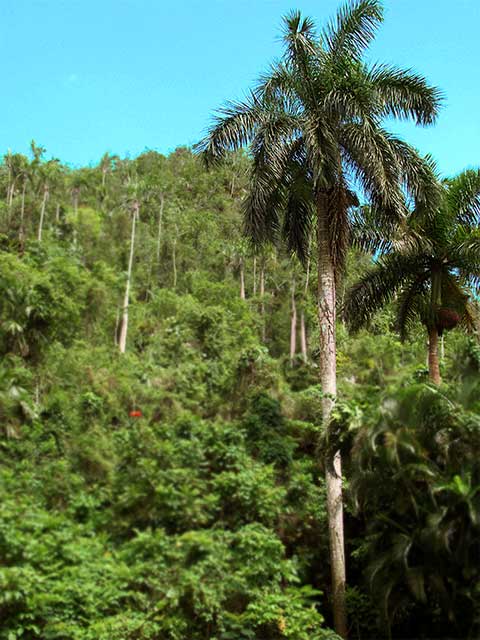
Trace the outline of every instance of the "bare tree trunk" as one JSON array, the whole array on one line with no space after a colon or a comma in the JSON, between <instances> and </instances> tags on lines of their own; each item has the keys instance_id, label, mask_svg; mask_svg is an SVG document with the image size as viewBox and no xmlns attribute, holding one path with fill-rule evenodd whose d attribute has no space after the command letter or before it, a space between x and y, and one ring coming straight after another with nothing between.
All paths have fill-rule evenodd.
<instances>
[{"instance_id":1,"label":"bare tree trunk","mask_svg":"<svg viewBox=\"0 0 480 640\"><path fill-rule=\"evenodd\" d=\"M300 325L300 331L301 347L302 357L305 363L308 359L308 352L307 337L305 317L305 307L307 302L309 282L310 272L310 254L307 261L306 275L303 302L303 307L301 312ZM309 243L309 255L310 253L310 241Z\"/></svg>"},{"instance_id":2,"label":"bare tree trunk","mask_svg":"<svg viewBox=\"0 0 480 640\"><path fill-rule=\"evenodd\" d=\"M44 185L44 195L42 201L41 209L40 218L37 237L38 242L41 242L42 238L43 226L45 213L46 205L49 195L49 190L48 185Z\"/></svg>"},{"instance_id":3,"label":"bare tree trunk","mask_svg":"<svg viewBox=\"0 0 480 640\"><path fill-rule=\"evenodd\" d=\"M58 226L60 219L60 204L58 203L57 202L56 207L55 222Z\"/></svg>"},{"instance_id":4,"label":"bare tree trunk","mask_svg":"<svg viewBox=\"0 0 480 640\"><path fill-rule=\"evenodd\" d=\"M178 231L177 230L177 225L176 227L175 236L173 240L172 252L172 256L173 278L173 289L176 289L177 283L177 274L176 255L176 251L177 235Z\"/></svg>"},{"instance_id":5,"label":"bare tree trunk","mask_svg":"<svg viewBox=\"0 0 480 640\"><path fill-rule=\"evenodd\" d=\"M257 259L255 255L253 258L253 294L254 298L256 296L257 288L257 280L256 276L257 268Z\"/></svg>"},{"instance_id":6,"label":"bare tree trunk","mask_svg":"<svg viewBox=\"0 0 480 640\"><path fill-rule=\"evenodd\" d=\"M78 213L78 209L79 191L79 187L75 187L72 192L73 198L73 203L75 222L74 221L73 240L73 244L75 248L77 245L77 233Z\"/></svg>"},{"instance_id":7,"label":"bare tree trunk","mask_svg":"<svg viewBox=\"0 0 480 640\"><path fill-rule=\"evenodd\" d=\"M264 298L265 294L265 263L263 259L262 261L260 275L260 292L261 306L262 328L262 341L265 342L266 338L265 310L265 302Z\"/></svg>"},{"instance_id":8,"label":"bare tree trunk","mask_svg":"<svg viewBox=\"0 0 480 640\"><path fill-rule=\"evenodd\" d=\"M245 289L244 268L244 262L242 257L240 260L240 299L245 300Z\"/></svg>"},{"instance_id":9,"label":"bare tree trunk","mask_svg":"<svg viewBox=\"0 0 480 640\"><path fill-rule=\"evenodd\" d=\"M445 360L445 346L444 335L443 333L441 337L440 348L440 361L443 367Z\"/></svg>"},{"instance_id":10,"label":"bare tree trunk","mask_svg":"<svg viewBox=\"0 0 480 640\"><path fill-rule=\"evenodd\" d=\"M10 210L12 206L13 202L14 195L15 189L16 178L14 178L9 186L7 190L7 201L8 209Z\"/></svg>"},{"instance_id":11,"label":"bare tree trunk","mask_svg":"<svg viewBox=\"0 0 480 640\"><path fill-rule=\"evenodd\" d=\"M139 215L139 205L137 201L134 204L132 216L132 225L130 245L130 251L127 275L127 279L124 299L123 308L123 312L120 331L119 342L119 349L121 353L125 353L128 328L128 317L129 301L131 281L133 262L135 235L135 227L137 218Z\"/></svg>"},{"instance_id":12,"label":"bare tree trunk","mask_svg":"<svg viewBox=\"0 0 480 640\"><path fill-rule=\"evenodd\" d=\"M117 307L114 335L114 343L116 347L118 344L119 331L120 317L120 313L118 308Z\"/></svg>"},{"instance_id":13,"label":"bare tree trunk","mask_svg":"<svg viewBox=\"0 0 480 640\"><path fill-rule=\"evenodd\" d=\"M297 319L297 313L295 297L295 280L296 279L292 278L291 293L291 312L290 335L290 365L293 366L295 356L296 352L296 341Z\"/></svg>"},{"instance_id":14,"label":"bare tree trunk","mask_svg":"<svg viewBox=\"0 0 480 640\"><path fill-rule=\"evenodd\" d=\"M22 191L21 208L20 217L19 238L20 248L23 249L25 238L24 218L25 214L25 198L27 182L28 181L24 180Z\"/></svg>"},{"instance_id":15,"label":"bare tree trunk","mask_svg":"<svg viewBox=\"0 0 480 640\"><path fill-rule=\"evenodd\" d=\"M163 219L164 201L164 195L162 192L161 197L160 206L158 220L157 242L156 251L156 262L158 267L160 260L161 239L162 235L162 223Z\"/></svg>"},{"instance_id":16,"label":"bare tree trunk","mask_svg":"<svg viewBox=\"0 0 480 640\"><path fill-rule=\"evenodd\" d=\"M429 329L428 356L429 379L436 385L440 385L442 381L440 373L438 346L438 329L434 326Z\"/></svg>"},{"instance_id":17,"label":"bare tree trunk","mask_svg":"<svg viewBox=\"0 0 480 640\"><path fill-rule=\"evenodd\" d=\"M318 259L318 314L320 337L320 375L322 390L322 408L324 429L328 429L331 415L336 396L336 331L335 327L336 311L335 272L330 252L327 211L327 197L323 194L318 195L318 218L317 237ZM339 450L331 458L326 460L326 480L328 523L329 531L334 629L343 638L347 638L347 627L345 593L346 575L344 545L343 514L341 458Z\"/></svg>"},{"instance_id":18,"label":"bare tree trunk","mask_svg":"<svg viewBox=\"0 0 480 640\"><path fill-rule=\"evenodd\" d=\"M301 348L302 358L304 362L307 362L308 356L307 340L305 320L305 315L302 309L300 319L300 334Z\"/></svg>"}]
</instances>

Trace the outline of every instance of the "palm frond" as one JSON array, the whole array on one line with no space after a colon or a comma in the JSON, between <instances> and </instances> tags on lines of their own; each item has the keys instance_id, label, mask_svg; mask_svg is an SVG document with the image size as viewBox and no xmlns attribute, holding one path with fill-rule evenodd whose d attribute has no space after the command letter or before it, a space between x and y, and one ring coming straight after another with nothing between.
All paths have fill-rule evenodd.
<instances>
[{"instance_id":1,"label":"palm frond","mask_svg":"<svg viewBox=\"0 0 480 640\"><path fill-rule=\"evenodd\" d=\"M396 322L402 342L405 341L414 323L415 319L422 319L423 314L426 304L427 289L426 284L428 277L428 273L420 273L404 290L399 298Z\"/></svg>"},{"instance_id":2,"label":"palm frond","mask_svg":"<svg viewBox=\"0 0 480 640\"><path fill-rule=\"evenodd\" d=\"M436 120L443 98L441 91L437 88L429 85L424 77L409 69L405 70L389 65L376 65L368 72L368 76L380 103L383 114L400 119L411 119L420 125L430 125Z\"/></svg>"},{"instance_id":3,"label":"palm frond","mask_svg":"<svg viewBox=\"0 0 480 640\"><path fill-rule=\"evenodd\" d=\"M313 20L307 16L303 18L300 11L295 10L284 16L284 32L283 41L285 45L285 56L287 60L292 62L304 61L314 54L316 49L316 41L315 26Z\"/></svg>"},{"instance_id":4,"label":"palm frond","mask_svg":"<svg viewBox=\"0 0 480 640\"><path fill-rule=\"evenodd\" d=\"M446 187L447 191L446 198L449 210L453 213L460 224L471 226L476 226L480 224L480 169L470 169L461 173L454 178L448 181Z\"/></svg>"},{"instance_id":5,"label":"palm frond","mask_svg":"<svg viewBox=\"0 0 480 640\"><path fill-rule=\"evenodd\" d=\"M347 294L343 310L345 319L352 330L357 330L366 324L376 312L392 299L395 292L406 282L411 279L420 277L424 270L423 256L415 252L407 253L395 253L382 257L372 269L363 276L350 290Z\"/></svg>"},{"instance_id":6,"label":"palm frond","mask_svg":"<svg viewBox=\"0 0 480 640\"><path fill-rule=\"evenodd\" d=\"M377 0L356 0L356 1L345 4L338 10L335 21L329 24L322 35L327 47L328 53L332 59L340 59L346 56L352 58L359 59L364 50L368 47L374 36L376 31L383 19L383 11L381 3Z\"/></svg>"},{"instance_id":7,"label":"palm frond","mask_svg":"<svg viewBox=\"0 0 480 640\"><path fill-rule=\"evenodd\" d=\"M201 154L207 165L223 159L228 151L238 149L247 145L250 141L261 118L261 107L258 99L253 93L243 102L229 103L218 111L207 134L195 147L195 151Z\"/></svg>"}]
</instances>

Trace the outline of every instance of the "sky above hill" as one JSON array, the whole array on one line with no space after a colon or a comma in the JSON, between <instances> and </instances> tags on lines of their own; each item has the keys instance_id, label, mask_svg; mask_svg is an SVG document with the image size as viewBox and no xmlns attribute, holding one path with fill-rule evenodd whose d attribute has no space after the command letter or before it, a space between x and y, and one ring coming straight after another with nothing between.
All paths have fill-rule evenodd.
<instances>
[{"instance_id":1,"label":"sky above hill","mask_svg":"<svg viewBox=\"0 0 480 640\"><path fill-rule=\"evenodd\" d=\"M295 7L322 24L334 14L339 4L336 0L132 0L17 0L2 3L0 26L0 57L4 68L0 106L0 154L10 149L26 153L31 139L47 148L47 157L56 157L73 165L96 163L105 151L133 156L147 148L166 153L181 145L193 145L203 134L215 109L229 99L241 99L257 77L281 52L281 16ZM480 21L480 2L474 0L385 0L385 20L368 58L416 69L444 91L446 98L437 126L421 130L407 123L392 128L425 153L433 153L443 174L450 175L470 166L480 166L480 99L478 29Z\"/></svg>"}]
</instances>

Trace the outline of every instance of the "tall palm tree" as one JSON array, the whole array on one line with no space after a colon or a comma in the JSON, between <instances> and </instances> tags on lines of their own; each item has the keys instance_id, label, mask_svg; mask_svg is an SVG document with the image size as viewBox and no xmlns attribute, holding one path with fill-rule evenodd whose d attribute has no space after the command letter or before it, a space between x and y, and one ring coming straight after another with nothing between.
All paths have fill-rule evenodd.
<instances>
[{"instance_id":1,"label":"tall palm tree","mask_svg":"<svg viewBox=\"0 0 480 640\"><path fill-rule=\"evenodd\" d=\"M248 233L257 244L283 235L289 248L305 260L310 230L316 225L318 265L318 315L320 331L320 374L323 393L323 421L328 425L336 393L336 283L341 270L348 241L349 207L356 202L353 188L358 185L368 196L377 215L403 217L406 211L402 186L419 200L432 196L429 168L409 146L381 126L386 117L408 118L421 125L433 123L441 101L438 90L429 86L424 78L412 72L381 64L368 67L362 57L383 18L380 0L356 0L340 9L334 21L317 36L313 21L294 11L285 18L284 33L285 52L281 61L270 69L244 102L230 104L220 111L209 133L198 147L210 162L224 158L227 152L249 144L253 157L250 194L245 204L245 220ZM345 565L344 561L341 462L338 452L327 465L326 477L332 575L332 594L335 630L345 637L347 633L345 606Z\"/></svg>"},{"instance_id":2,"label":"tall palm tree","mask_svg":"<svg viewBox=\"0 0 480 640\"><path fill-rule=\"evenodd\" d=\"M352 288L347 295L345 306L346 318L352 328L356 329L366 324L375 312L398 294L397 323L401 338L405 339L414 319L420 319L428 334L428 359L430 380L436 384L441 384L438 348L439 337L445 329L450 329L459 324L468 330L475 330L477 323L476 305L471 301L471 288L480 286L480 170L468 170L443 183L443 195L440 207L432 211L421 207L417 208L402 229L403 241L395 243Z\"/></svg>"}]
</instances>

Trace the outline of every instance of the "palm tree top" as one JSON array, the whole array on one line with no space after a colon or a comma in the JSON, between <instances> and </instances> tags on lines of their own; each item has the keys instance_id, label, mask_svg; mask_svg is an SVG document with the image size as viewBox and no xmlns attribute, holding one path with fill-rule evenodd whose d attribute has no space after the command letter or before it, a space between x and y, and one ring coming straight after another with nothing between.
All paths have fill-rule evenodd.
<instances>
[{"instance_id":1,"label":"palm tree top","mask_svg":"<svg viewBox=\"0 0 480 640\"><path fill-rule=\"evenodd\" d=\"M319 197L325 197L330 211L331 252L335 262L341 264L348 242L348 209L357 202L353 194L358 187L367 196L377 216L396 217L406 216L405 192L417 202L431 202L439 197L430 166L414 149L384 128L383 121L390 117L413 120L418 125L429 125L435 121L442 101L442 93L414 71L383 64L368 66L362 58L383 19L382 3L377 0L358 0L340 7L335 19L317 34L313 21L295 10L284 18L284 55L257 83L244 101L228 103L216 113L213 123L206 136L196 147L208 164L222 160L229 151L249 146L253 160L250 194L245 206L247 232L255 242L261 243L279 234L284 236L290 249L303 258Z\"/></svg>"}]
</instances>

